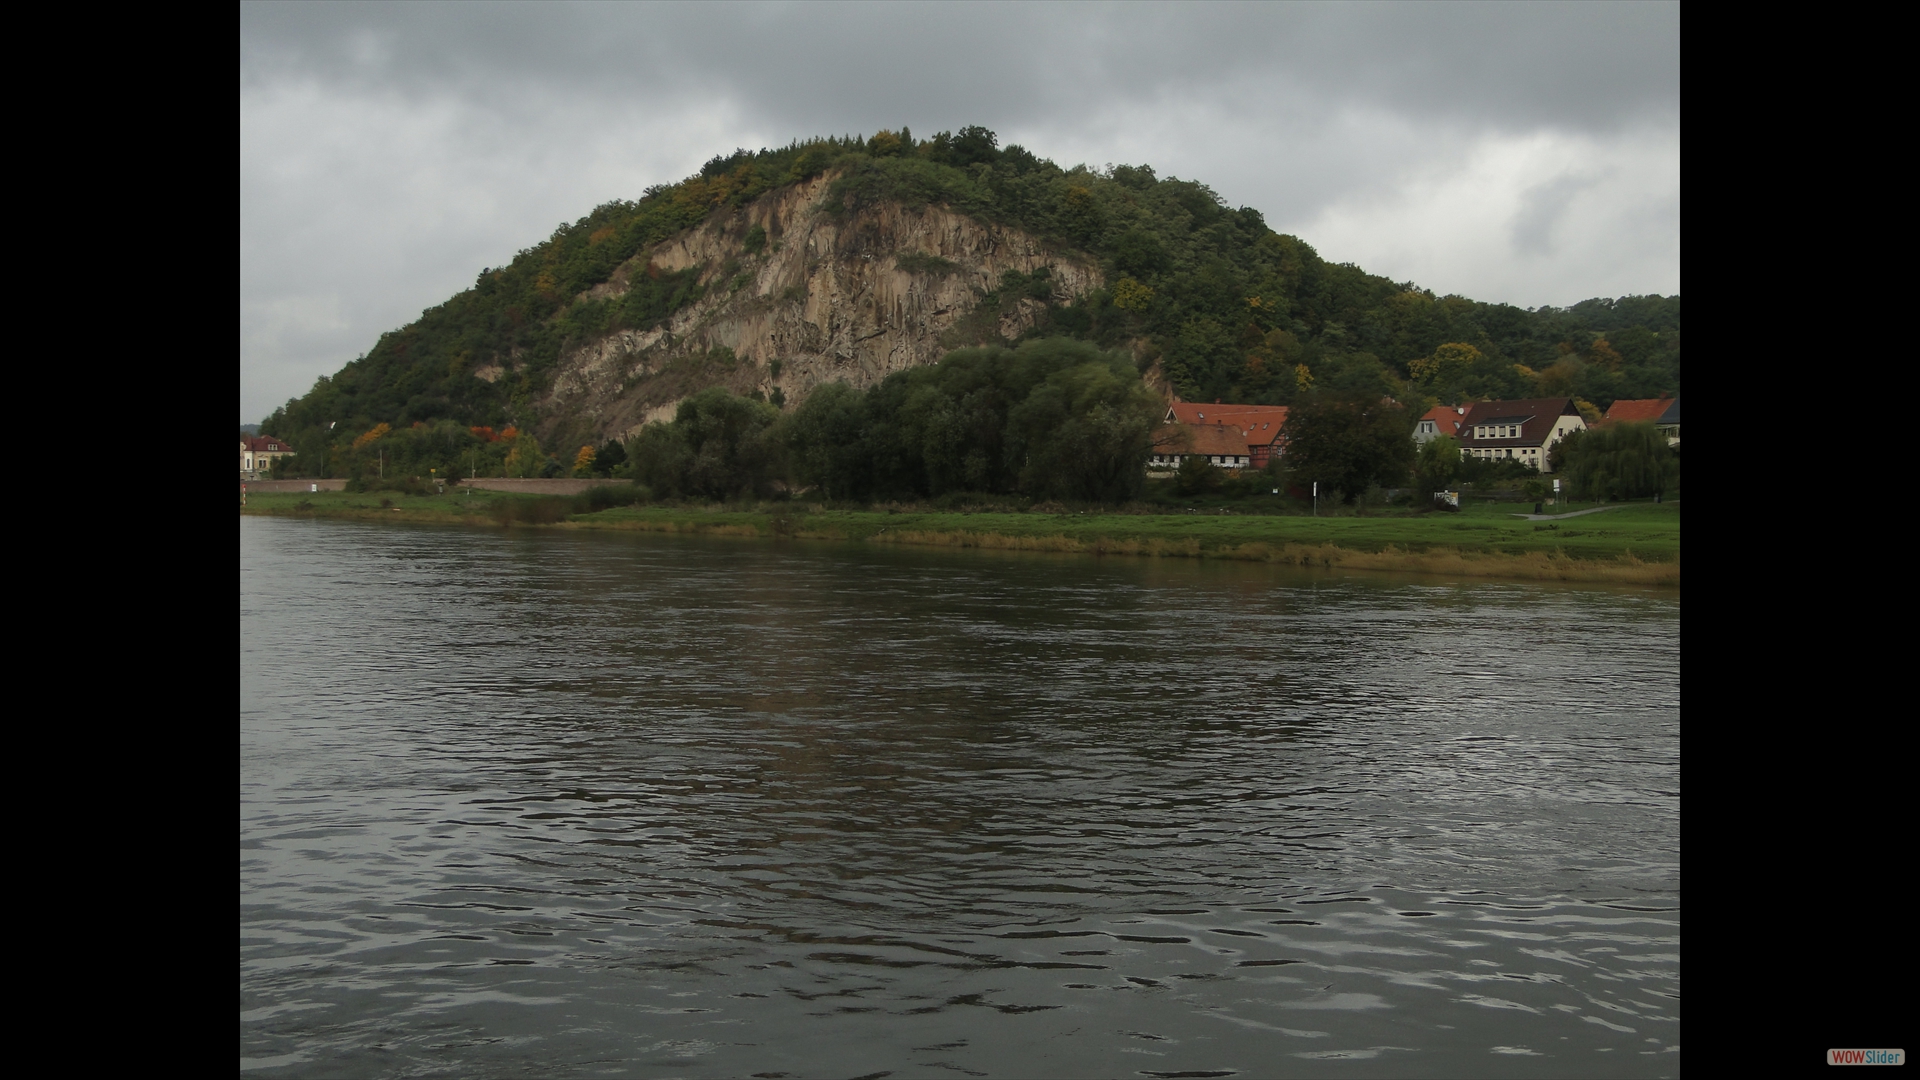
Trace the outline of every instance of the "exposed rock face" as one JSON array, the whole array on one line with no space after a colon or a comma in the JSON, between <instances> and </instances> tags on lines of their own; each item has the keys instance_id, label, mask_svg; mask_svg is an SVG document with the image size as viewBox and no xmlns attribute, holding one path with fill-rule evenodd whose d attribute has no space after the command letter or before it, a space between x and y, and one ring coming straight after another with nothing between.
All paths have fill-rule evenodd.
<instances>
[{"instance_id":1,"label":"exposed rock face","mask_svg":"<svg viewBox=\"0 0 1920 1080\"><path fill-rule=\"evenodd\" d=\"M737 213L716 218L631 260L581 299L619 298L650 263L663 272L699 268L706 295L658 328L617 332L563 355L543 412L591 428L597 437L626 437L649 419L671 418L677 400L708 385L725 385L739 391L780 389L791 404L822 383L841 380L861 389L894 372L935 362L954 346L1016 336L1033 325L1045 305L1031 298L1003 304L996 324L961 323L1009 269L1029 273L1048 266L1055 302L1068 302L1103 284L1097 266L1016 230L988 225L938 207L913 210L886 203L838 219L822 209L831 177L823 178L770 193ZM766 230L767 246L756 255L746 254L745 239L755 224ZM707 361L708 351L725 346L737 357L732 367Z\"/></svg>"}]
</instances>

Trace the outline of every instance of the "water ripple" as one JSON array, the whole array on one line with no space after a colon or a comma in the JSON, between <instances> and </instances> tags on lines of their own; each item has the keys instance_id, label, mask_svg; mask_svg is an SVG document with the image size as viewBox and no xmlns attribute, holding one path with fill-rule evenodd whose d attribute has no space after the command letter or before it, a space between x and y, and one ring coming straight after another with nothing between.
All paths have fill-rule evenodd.
<instances>
[{"instance_id":1,"label":"water ripple","mask_svg":"<svg viewBox=\"0 0 1920 1080\"><path fill-rule=\"evenodd\" d=\"M1339 1070L1343 1061L1380 1060L1412 1072L1487 1075L1672 1075L1678 1059L1678 600L1638 592L1349 577L1249 566L402 528L242 519L241 927L243 1071L265 1075L658 1074L1264 1075Z\"/></svg>"}]
</instances>

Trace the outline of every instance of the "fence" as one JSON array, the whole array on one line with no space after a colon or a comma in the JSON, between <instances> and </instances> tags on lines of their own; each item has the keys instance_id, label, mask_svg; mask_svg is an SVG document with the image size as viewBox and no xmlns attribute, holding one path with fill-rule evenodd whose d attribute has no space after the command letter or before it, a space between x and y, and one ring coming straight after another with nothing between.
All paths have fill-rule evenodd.
<instances>
[{"instance_id":1,"label":"fence","mask_svg":"<svg viewBox=\"0 0 1920 1080\"><path fill-rule=\"evenodd\" d=\"M578 495L594 487L607 486L627 486L633 482L626 480L596 479L542 479L479 478L458 480L459 486L483 490L549 495Z\"/></svg>"}]
</instances>

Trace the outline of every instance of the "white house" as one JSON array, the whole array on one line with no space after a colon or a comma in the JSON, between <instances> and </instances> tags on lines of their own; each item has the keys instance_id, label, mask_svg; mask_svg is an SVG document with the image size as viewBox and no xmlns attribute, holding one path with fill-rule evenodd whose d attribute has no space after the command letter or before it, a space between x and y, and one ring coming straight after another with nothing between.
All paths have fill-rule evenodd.
<instances>
[{"instance_id":1,"label":"white house","mask_svg":"<svg viewBox=\"0 0 1920 1080\"><path fill-rule=\"evenodd\" d=\"M1229 469L1244 469L1252 466L1253 453L1242 430L1238 427L1211 423L1194 425L1168 424L1159 429L1154 438L1153 451L1147 466L1150 472L1176 471L1184 458L1200 457L1213 466Z\"/></svg>"},{"instance_id":2,"label":"white house","mask_svg":"<svg viewBox=\"0 0 1920 1080\"><path fill-rule=\"evenodd\" d=\"M1542 472L1550 472L1550 450L1565 436L1586 426L1571 398L1479 402L1468 406L1454 435L1461 445L1463 458L1518 460Z\"/></svg>"},{"instance_id":3,"label":"white house","mask_svg":"<svg viewBox=\"0 0 1920 1080\"><path fill-rule=\"evenodd\" d=\"M242 479L256 479L270 470L272 462L277 458L290 456L294 451L285 440L270 436L243 436L240 441L240 470Z\"/></svg>"}]
</instances>

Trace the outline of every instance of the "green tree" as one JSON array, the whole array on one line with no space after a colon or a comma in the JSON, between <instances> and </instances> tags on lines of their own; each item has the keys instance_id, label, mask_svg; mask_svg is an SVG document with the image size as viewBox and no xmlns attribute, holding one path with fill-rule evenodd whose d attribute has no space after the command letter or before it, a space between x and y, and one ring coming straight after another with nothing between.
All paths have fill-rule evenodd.
<instances>
[{"instance_id":1,"label":"green tree","mask_svg":"<svg viewBox=\"0 0 1920 1080\"><path fill-rule=\"evenodd\" d=\"M1112 305L1126 311L1145 313L1149 309L1153 296L1153 290L1130 277L1122 277L1115 284L1111 292Z\"/></svg>"},{"instance_id":2,"label":"green tree","mask_svg":"<svg viewBox=\"0 0 1920 1080\"><path fill-rule=\"evenodd\" d=\"M1413 382L1444 400L1455 400L1467 376L1483 358L1482 352L1471 344L1459 342L1441 344L1430 356L1414 360L1409 368Z\"/></svg>"},{"instance_id":3,"label":"green tree","mask_svg":"<svg viewBox=\"0 0 1920 1080\"><path fill-rule=\"evenodd\" d=\"M1449 489L1461 475L1461 449L1457 440L1447 435L1440 435L1423 444L1417 452L1414 466L1415 484L1423 500L1432 493Z\"/></svg>"},{"instance_id":4,"label":"green tree","mask_svg":"<svg viewBox=\"0 0 1920 1080\"><path fill-rule=\"evenodd\" d=\"M1650 423L1624 423L1575 431L1561 440L1551 451L1552 468L1568 481L1576 498L1602 500L1639 498L1662 494L1678 487L1679 455L1669 446L1666 436Z\"/></svg>"},{"instance_id":5,"label":"green tree","mask_svg":"<svg viewBox=\"0 0 1920 1080\"><path fill-rule=\"evenodd\" d=\"M505 459L505 470L509 477L523 478L538 477L545 471L547 456L534 436L529 433L520 433L513 439Z\"/></svg>"},{"instance_id":6,"label":"green tree","mask_svg":"<svg viewBox=\"0 0 1920 1080\"><path fill-rule=\"evenodd\" d=\"M633 477L657 497L670 498L684 495L687 470L692 457L684 432L671 423L657 421L645 424L629 443L628 451Z\"/></svg>"},{"instance_id":7,"label":"green tree","mask_svg":"<svg viewBox=\"0 0 1920 1080\"><path fill-rule=\"evenodd\" d=\"M781 463L780 448L771 431L779 416L779 410L767 403L740 396L718 387L701 391L680 403L673 423L690 454L681 484L686 493L718 499L742 495L768 495Z\"/></svg>"},{"instance_id":8,"label":"green tree","mask_svg":"<svg viewBox=\"0 0 1920 1080\"><path fill-rule=\"evenodd\" d=\"M827 500L865 497L870 486L867 438L868 411L866 397L842 381L816 387L801 406L783 419L779 436L787 449L793 474L800 484L818 488Z\"/></svg>"},{"instance_id":9,"label":"green tree","mask_svg":"<svg viewBox=\"0 0 1920 1080\"><path fill-rule=\"evenodd\" d=\"M618 440L608 440L594 455L593 470L596 475L613 477L617 470L627 463L628 457L624 444Z\"/></svg>"},{"instance_id":10,"label":"green tree","mask_svg":"<svg viewBox=\"0 0 1920 1080\"><path fill-rule=\"evenodd\" d=\"M1093 501L1120 502L1138 495L1144 483L1144 466L1151 451L1150 432L1161 405L1124 358L1100 354L1081 345L1079 363L1055 370L1008 413L1009 451L1023 457L1018 479L1023 492Z\"/></svg>"},{"instance_id":11,"label":"green tree","mask_svg":"<svg viewBox=\"0 0 1920 1080\"><path fill-rule=\"evenodd\" d=\"M1175 476L1175 490L1179 495L1189 496L1207 493L1220 490L1225 478L1224 471L1208 461L1204 455L1190 454L1183 457Z\"/></svg>"},{"instance_id":12,"label":"green tree","mask_svg":"<svg viewBox=\"0 0 1920 1080\"><path fill-rule=\"evenodd\" d=\"M1038 337L1012 349L992 346L954 351L936 365L895 373L863 394L839 383L820 387L781 424L780 439L799 483L817 486L829 499L865 499L886 495L939 495L956 492L1008 493L1114 502L1136 496L1143 484L1151 424L1164 405L1146 388L1129 356L1070 339Z\"/></svg>"},{"instance_id":13,"label":"green tree","mask_svg":"<svg viewBox=\"0 0 1920 1080\"><path fill-rule=\"evenodd\" d=\"M1298 479L1326 484L1349 505L1371 485L1394 486L1406 481L1415 453L1411 436L1414 424L1410 412L1396 402L1314 393L1291 408L1285 429L1289 464Z\"/></svg>"}]
</instances>

